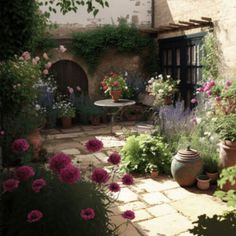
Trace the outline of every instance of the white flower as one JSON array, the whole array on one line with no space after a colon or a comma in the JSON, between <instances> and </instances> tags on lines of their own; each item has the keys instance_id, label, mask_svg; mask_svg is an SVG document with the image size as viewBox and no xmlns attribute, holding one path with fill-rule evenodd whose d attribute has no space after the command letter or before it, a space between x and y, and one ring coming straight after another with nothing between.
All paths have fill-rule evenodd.
<instances>
[{"instance_id":1,"label":"white flower","mask_svg":"<svg viewBox=\"0 0 236 236\"><path fill-rule=\"evenodd\" d=\"M149 84L153 83L154 79L153 76L148 82Z\"/></svg>"},{"instance_id":2,"label":"white flower","mask_svg":"<svg viewBox=\"0 0 236 236\"><path fill-rule=\"evenodd\" d=\"M172 77L170 75L166 75L166 78L169 79Z\"/></svg>"},{"instance_id":3,"label":"white flower","mask_svg":"<svg viewBox=\"0 0 236 236\"><path fill-rule=\"evenodd\" d=\"M163 89L159 89L158 92L160 93L164 93L164 90Z\"/></svg>"},{"instance_id":4,"label":"white flower","mask_svg":"<svg viewBox=\"0 0 236 236\"><path fill-rule=\"evenodd\" d=\"M35 107L36 111L39 111L41 107L39 104L36 104Z\"/></svg>"},{"instance_id":5,"label":"white flower","mask_svg":"<svg viewBox=\"0 0 236 236\"><path fill-rule=\"evenodd\" d=\"M65 45L60 45L59 48L60 52L64 53L67 49L63 46Z\"/></svg>"}]
</instances>

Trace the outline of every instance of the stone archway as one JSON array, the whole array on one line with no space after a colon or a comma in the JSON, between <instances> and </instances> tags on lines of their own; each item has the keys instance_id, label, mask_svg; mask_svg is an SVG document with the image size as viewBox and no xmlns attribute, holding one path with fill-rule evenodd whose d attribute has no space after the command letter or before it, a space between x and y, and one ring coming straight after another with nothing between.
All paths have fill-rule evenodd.
<instances>
[{"instance_id":1,"label":"stone archway","mask_svg":"<svg viewBox=\"0 0 236 236\"><path fill-rule=\"evenodd\" d=\"M75 90L78 85L80 87L84 94L88 94L88 79L86 74L82 67L80 65L73 61L65 59L61 59L63 60L59 60L52 65L51 70L54 74L56 79L59 91L63 94L68 94L67 86L74 88Z\"/></svg>"}]
</instances>

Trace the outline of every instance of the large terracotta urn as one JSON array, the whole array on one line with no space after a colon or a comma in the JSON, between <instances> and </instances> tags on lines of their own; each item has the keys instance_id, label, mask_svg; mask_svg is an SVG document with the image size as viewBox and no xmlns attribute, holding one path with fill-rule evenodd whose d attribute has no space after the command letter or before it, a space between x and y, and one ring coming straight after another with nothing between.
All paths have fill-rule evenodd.
<instances>
[{"instance_id":1,"label":"large terracotta urn","mask_svg":"<svg viewBox=\"0 0 236 236\"><path fill-rule=\"evenodd\" d=\"M112 98L113 102L118 102L122 94L122 91L120 90L112 90L111 89L110 94Z\"/></svg>"},{"instance_id":2,"label":"large terracotta urn","mask_svg":"<svg viewBox=\"0 0 236 236\"><path fill-rule=\"evenodd\" d=\"M188 145L187 149L181 150L179 150L177 154L173 157L171 165L171 172L173 177L177 182L180 186L192 186L196 181L197 176L202 172L202 170L203 164L198 152L196 150L192 149Z\"/></svg>"}]
</instances>

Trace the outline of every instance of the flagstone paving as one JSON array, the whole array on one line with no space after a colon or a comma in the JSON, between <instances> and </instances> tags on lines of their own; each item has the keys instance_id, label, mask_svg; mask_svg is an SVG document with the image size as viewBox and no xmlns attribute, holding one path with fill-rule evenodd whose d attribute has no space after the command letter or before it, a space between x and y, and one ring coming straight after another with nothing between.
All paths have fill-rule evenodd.
<instances>
[{"instance_id":1,"label":"flagstone paving","mask_svg":"<svg viewBox=\"0 0 236 236\"><path fill-rule=\"evenodd\" d=\"M112 209L115 215L110 218L116 225L125 222L120 215L121 212L128 209L135 211L136 216L135 220L127 225L124 223L120 229L120 236L155 236L159 235L170 236L186 236L193 235L187 231L193 227L192 222L196 220L199 215L205 214L210 217L216 214L220 214L229 209L224 203L212 196L215 187L214 186L208 191L200 191L194 187L188 188L181 188L172 178L165 176L161 176L154 179L147 177L136 177L134 185L122 188L120 193L117 197L116 206ZM151 131L153 127L145 124L138 127L133 122L122 124L122 128L116 125L113 129L116 133L111 136L109 127L105 125L99 126L78 126L71 129L52 129L44 131L44 146L50 153L62 151L73 157L73 161L80 165L81 169L86 168L90 165L107 167L110 163L107 163L107 157L111 152L120 150L124 144L124 134L133 131L145 132L146 133ZM91 137L96 137L104 142L104 147L103 151L97 153L89 154L84 147L84 143Z\"/></svg>"}]
</instances>

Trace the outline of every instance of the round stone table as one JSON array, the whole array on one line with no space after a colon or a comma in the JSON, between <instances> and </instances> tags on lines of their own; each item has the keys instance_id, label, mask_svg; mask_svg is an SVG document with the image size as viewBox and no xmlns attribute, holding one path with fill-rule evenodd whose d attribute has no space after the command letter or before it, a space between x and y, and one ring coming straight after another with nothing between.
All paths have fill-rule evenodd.
<instances>
[{"instance_id":1,"label":"round stone table","mask_svg":"<svg viewBox=\"0 0 236 236\"><path fill-rule=\"evenodd\" d=\"M124 99L119 99L119 101L117 102L115 102L111 99L102 99L104 100L99 100L94 102L95 105L98 106L108 108L116 108L118 109L114 112L112 112L110 113L111 117L111 134L113 131L113 127L116 115L117 116L120 112L121 114L122 109L126 106L130 106L135 104L136 102L132 100Z\"/></svg>"}]
</instances>

